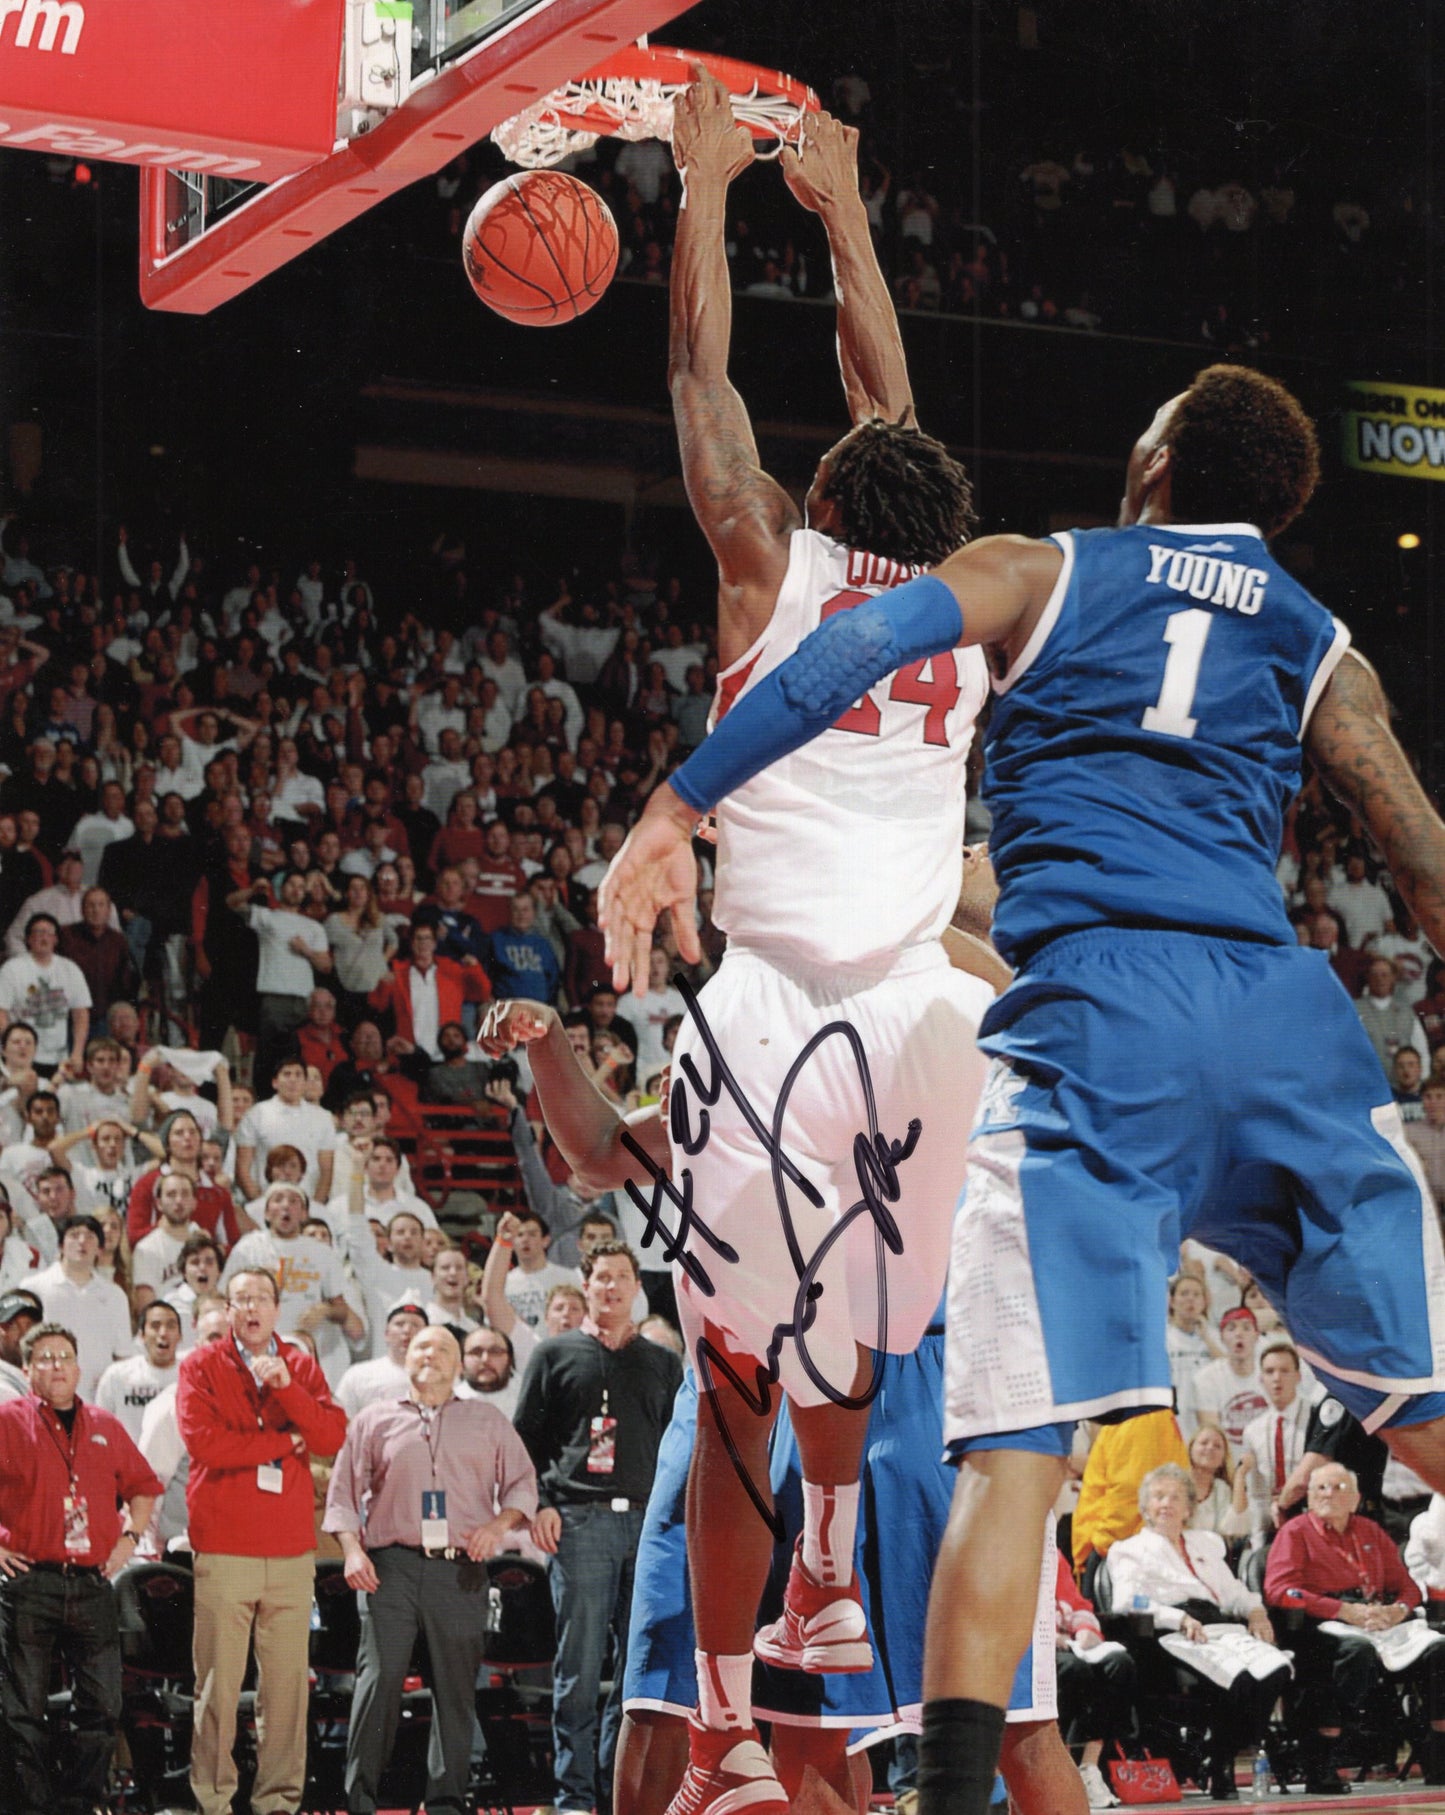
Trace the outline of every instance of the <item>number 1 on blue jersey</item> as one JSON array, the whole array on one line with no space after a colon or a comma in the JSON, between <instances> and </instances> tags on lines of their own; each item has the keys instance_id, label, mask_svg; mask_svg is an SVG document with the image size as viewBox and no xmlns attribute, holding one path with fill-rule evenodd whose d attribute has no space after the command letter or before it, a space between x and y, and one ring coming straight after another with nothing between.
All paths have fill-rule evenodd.
<instances>
[{"instance_id":1,"label":"number 1 on blue jersey","mask_svg":"<svg viewBox=\"0 0 1445 1815\"><path fill-rule=\"evenodd\" d=\"M1170 615L1165 624L1164 640L1170 646L1157 703L1145 710L1141 722L1142 729L1182 738L1193 738L1198 721L1190 715L1206 641L1213 623L1213 614L1200 609L1188 609Z\"/></svg>"}]
</instances>

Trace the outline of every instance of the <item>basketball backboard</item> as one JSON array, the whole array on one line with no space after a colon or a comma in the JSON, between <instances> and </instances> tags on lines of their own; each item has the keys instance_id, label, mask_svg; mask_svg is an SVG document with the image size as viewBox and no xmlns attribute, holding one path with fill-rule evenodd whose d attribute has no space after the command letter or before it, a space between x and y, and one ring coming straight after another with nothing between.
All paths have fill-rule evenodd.
<instances>
[{"instance_id":1,"label":"basketball backboard","mask_svg":"<svg viewBox=\"0 0 1445 1815\"><path fill-rule=\"evenodd\" d=\"M684 10L684 0L291 0L226 0L0 0L0 145L136 164L141 168L140 288L151 308L205 314L393 193L439 170L518 111Z\"/></svg>"}]
</instances>

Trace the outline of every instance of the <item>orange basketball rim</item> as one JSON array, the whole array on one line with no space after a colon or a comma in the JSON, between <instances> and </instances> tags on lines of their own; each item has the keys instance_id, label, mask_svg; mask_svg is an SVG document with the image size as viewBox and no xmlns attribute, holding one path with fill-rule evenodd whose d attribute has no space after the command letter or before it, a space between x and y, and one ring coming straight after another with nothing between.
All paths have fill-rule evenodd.
<instances>
[{"instance_id":1,"label":"orange basketball rim","mask_svg":"<svg viewBox=\"0 0 1445 1815\"><path fill-rule=\"evenodd\" d=\"M613 54L578 80L568 82L494 129L491 138L512 162L531 167L547 166L593 144L599 136L671 141L674 101L692 83L696 66L706 67L730 92L735 116L754 134L760 158L776 157L785 143L796 143L804 113L819 110L819 98L809 86L786 74L722 56L641 42Z\"/></svg>"}]
</instances>

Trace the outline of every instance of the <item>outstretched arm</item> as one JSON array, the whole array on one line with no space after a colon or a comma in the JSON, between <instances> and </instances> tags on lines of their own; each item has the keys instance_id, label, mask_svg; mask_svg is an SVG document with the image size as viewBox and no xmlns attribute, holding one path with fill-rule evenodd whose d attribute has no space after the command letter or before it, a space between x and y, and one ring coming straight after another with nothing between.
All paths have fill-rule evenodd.
<instances>
[{"instance_id":1,"label":"outstretched arm","mask_svg":"<svg viewBox=\"0 0 1445 1815\"><path fill-rule=\"evenodd\" d=\"M826 620L802 642L796 652L735 704L720 725L652 797L603 881L598 908L615 985L645 995L652 929L663 910L669 911L683 959L694 964L701 955L696 926L696 869L689 843L697 817L769 765L819 735L857 698L895 669L962 644L997 646L1011 659L1024 647L1049 598L1063 559L1057 545L998 535L963 547L931 573Z\"/></svg>"},{"instance_id":2,"label":"outstretched arm","mask_svg":"<svg viewBox=\"0 0 1445 1815\"><path fill-rule=\"evenodd\" d=\"M624 1118L584 1071L555 1009L534 1001L493 1002L484 1014L477 1043L494 1057L525 1044L547 1128L569 1165L593 1190L619 1190L630 1179L645 1185L651 1180L621 1140L625 1128L664 1169L671 1163L666 1133L655 1107L637 1113L636 1122Z\"/></svg>"},{"instance_id":3,"label":"outstretched arm","mask_svg":"<svg viewBox=\"0 0 1445 1815\"><path fill-rule=\"evenodd\" d=\"M117 563L124 583L130 588L139 588L142 583L131 560L128 545L128 532L123 524L118 530Z\"/></svg>"},{"instance_id":4,"label":"outstretched arm","mask_svg":"<svg viewBox=\"0 0 1445 1815\"><path fill-rule=\"evenodd\" d=\"M876 417L905 426L915 425L914 403L897 316L873 246L866 207L860 194L857 158L858 132L825 112L804 114L798 151L785 146L780 159L789 188L802 206L818 214L827 234L833 266L839 360L851 418L855 425Z\"/></svg>"},{"instance_id":5,"label":"outstretched arm","mask_svg":"<svg viewBox=\"0 0 1445 1815\"><path fill-rule=\"evenodd\" d=\"M745 405L727 375L732 305L724 235L728 183L753 160L750 134L735 122L727 94L715 77L703 72L676 103L673 150L683 184L670 287L669 381L688 500L719 564L720 657L725 667L746 652L768 623L788 562L788 538L800 519L788 493L763 471Z\"/></svg>"},{"instance_id":6,"label":"outstretched arm","mask_svg":"<svg viewBox=\"0 0 1445 1815\"><path fill-rule=\"evenodd\" d=\"M1445 953L1445 826L1414 773L1391 728L1389 706L1373 668L1355 652L1347 650L1325 688L1306 730L1305 750L1328 784L1362 821L1383 854L1396 886L1437 953Z\"/></svg>"}]
</instances>

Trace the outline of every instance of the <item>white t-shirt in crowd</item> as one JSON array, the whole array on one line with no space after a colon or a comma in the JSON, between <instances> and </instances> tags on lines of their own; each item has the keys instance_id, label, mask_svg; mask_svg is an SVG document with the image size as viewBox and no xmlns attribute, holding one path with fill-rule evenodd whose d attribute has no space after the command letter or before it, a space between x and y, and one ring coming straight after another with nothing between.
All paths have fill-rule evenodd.
<instances>
[{"instance_id":1,"label":"white t-shirt in crowd","mask_svg":"<svg viewBox=\"0 0 1445 1815\"><path fill-rule=\"evenodd\" d=\"M334 1151L337 1136L334 1121L327 1111L304 1100L293 1105L285 1103L278 1095L254 1105L245 1115L236 1131L235 1139L238 1147L255 1147L254 1169L257 1179L263 1178L266 1155L277 1146L292 1145L306 1156L307 1169L301 1183L308 1196L314 1194L317 1180L317 1162L321 1153Z\"/></svg>"},{"instance_id":2,"label":"white t-shirt in crowd","mask_svg":"<svg viewBox=\"0 0 1445 1815\"><path fill-rule=\"evenodd\" d=\"M685 1017L686 1005L681 993L670 985L660 991L651 991L640 1001L630 990L619 1002L618 1014L632 1025L638 1037L636 1080L639 1088L645 1088L649 1079L669 1062L669 1056L663 1042L665 1024L674 1017Z\"/></svg>"},{"instance_id":3,"label":"white t-shirt in crowd","mask_svg":"<svg viewBox=\"0 0 1445 1815\"><path fill-rule=\"evenodd\" d=\"M434 758L423 769L424 787L424 805L445 824L454 797L470 784L470 767L465 761Z\"/></svg>"},{"instance_id":4,"label":"white t-shirt in crowd","mask_svg":"<svg viewBox=\"0 0 1445 1815\"><path fill-rule=\"evenodd\" d=\"M385 1200L379 1200L367 1189L363 1198L365 1217L387 1223L395 1216L404 1212L415 1215L425 1228L439 1228L435 1214L424 1200L398 1188L396 1195ZM323 1206L314 1208L314 1212L326 1221L339 1241L346 1228L349 1211L349 1195L334 1196Z\"/></svg>"},{"instance_id":5,"label":"white t-shirt in crowd","mask_svg":"<svg viewBox=\"0 0 1445 1815\"><path fill-rule=\"evenodd\" d=\"M26 1220L40 1216L34 1185L40 1174L55 1164L48 1150L25 1138L7 1145L0 1152L0 1184L4 1185L17 1218Z\"/></svg>"},{"instance_id":6,"label":"white t-shirt in crowd","mask_svg":"<svg viewBox=\"0 0 1445 1815\"><path fill-rule=\"evenodd\" d=\"M463 1379L459 1379L455 1391L458 1397L479 1400L497 1410L511 1422L514 1415L519 1396L523 1369L519 1356L514 1362L513 1371L505 1386L493 1392L485 1393L479 1391Z\"/></svg>"},{"instance_id":7,"label":"white t-shirt in crowd","mask_svg":"<svg viewBox=\"0 0 1445 1815\"><path fill-rule=\"evenodd\" d=\"M355 1363L346 1370L334 1395L337 1404L346 1412L348 1419L353 1419L366 1406L384 1399L407 1396L409 1383L405 1368L392 1361L389 1356L383 1355L378 1358Z\"/></svg>"},{"instance_id":8,"label":"white t-shirt in crowd","mask_svg":"<svg viewBox=\"0 0 1445 1815\"><path fill-rule=\"evenodd\" d=\"M272 797L271 816L273 822L279 820L297 821L303 817L299 810L302 806L313 806L319 810L324 810L325 802L324 790L319 778L297 771L286 777L277 787Z\"/></svg>"},{"instance_id":9,"label":"white t-shirt in crowd","mask_svg":"<svg viewBox=\"0 0 1445 1815\"><path fill-rule=\"evenodd\" d=\"M1191 1441L1202 1413L1210 1413L1227 1435L1235 1459L1240 1455L1245 1427L1270 1406L1259 1372L1264 1347L1261 1343L1252 1373L1242 1377L1234 1373L1227 1358L1222 1358L1197 1369L1188 1380L1180 1398L1179 1417L1186 1441ZM1310 1401L1316 1396L1319 1383L1309 1364L1301 1361L1300 1397Z\"/></svg>"},{"instance_id":10,"label":"white t-shirt in crowd","mask_svg":"<svg viewBox=\"0 0 1445 1815\"><path fill-rule=\"evenodd\" d=\"M95 1403L119 1419L135 1442L139 1443L146 1408L162 1391L176 1383L178 1363L174 1361L167 1369L156 1368L143 1353L112 1363L101 1377L95 1396Z\"/></svg>"},{"instance_id":11,"label":"white t-shirt in crowd","mask_svg":"<svg viewBox=\"0 0 1445 1815\"><path fill-rule=\"evenodd\" d=\"M83 1286L66 1278L58 1262L33 1276L28 1285L41 1299L47 1321L59 1322L76 1335L81 1374L78 1390L81 1398L94 1399L99 1380L112 1361L133 1357L134 1345L128 1301L124 1292L97 1273Z\"/></svg>"},{"instance_id":12,"label":"white t-shirt in crowd","mask_svg":"<svg viewBox=\"0 0 1445 1815\"><path fill-rule=\"evenodd\" d=\"M1172 1382L1181 1399L1186 1389L1186 1384L1199 1369L1217 1359L1201 1329L1190 1332L1171 1324L1166 1329L1166 1343Z\"/></svg>"},{"instance_id":13,"label":"white t-shirt in crowd","mask_svg":"<svg viewBox=\"0 0 1445 1815\"><path fill-rule=\"evenodd\" d=\"M209 745L203 744L182 733L181 740L184 766L203 787L206 766L219 756L238 748L235 739L220 739Z\"/></svg>"},{"instance_id":14,"label":"white t-shirt in crowd","mask_svg":"<svg viewBox=\"0 0 1445 1815\"><path fill-rule=\"evenodd\" d=\"M160 802L167 794L176 793L188 802L204 790L204 780L184 765L176 768L157 767L155 781L155 798Z\"/></svg>"},{"instance_id":15,"label":"white t-shirt in crowd","mask_svg":"<svg viewBox=\"0 0 1445 1815\"><path fill-rule=\"evenodd\" d=\"M420 1266L404 1269L378 1254L369 1222L364 1217L348 1218L338 1238L364 1294L371 1356L375 1358L384 1354L384 1333L387 1316L398 1303L411 1301L425 1308L432 1296L432 1279L429 1270Z\"/></svg>"},{"instance_id":16,"label":"white t-shirt in crowd","mask_svg":"<svg viewBox=\"0 0 1445 1815\"><path fill-rule=\"evenodd\" d=\"M97 883L103 853L110 844L134 836L134 823L125 814L113 819L102 813L84 815L76 824L68 842L80 852L83 865L82 882L87 889Z\"/></svg>"},{"instance_id":17,"label":"white t-shirt in crowd","mask_svg":"<svg viewBox=\"0 0 1445 1815\"><path fill-rule=\"evenodd\" d=\"M156 1094L166 1114L183 1110L194 1118L204 1138L211 1138L217 1133L219 1112L217 1104L198 1092L170 1091Z\"/></svg>"},{"instance_id":18,"label":"white t-shirt in crowd","mask_svg":"<svg viewBox=\"0 0 1445 1815\"><path fill-rule=\"evenodd\" d=\"M37 1032L36 1064L54 1067L66 1059L70 1050L69 1015L74 1009L91 1008L92 998L84 974L72 961L56 955L43 967L27 952L0 965L0 1006L11 1020L27 1021Z\"/></svg>"},{"instance_id":19,"label":"white t-shirt in crowd","mask_svg":"<svg viewBox=\"0 0 1445 1815\"><path fill-rule=\"evenodd\" d=\"M107 1094L89 1081L61 1083L58 1090L62 1127L66 1133L76 1132L95 1122L108 1119L130 1124L128 1093L121 1087ZM91 1157L89 1142L81 1150Z\"/></svg>"},{"instance_id":20,"label":"white t-shirt in crowd","mask_svg":"<svg viewBox=\"0 0 1445 1815\"><path fill-rule=\"evenodd\" d=\"M325 954L328 948L325 932L317 921L294 911L253 906L249 912L249 923L258 936L259 950L257 989L260 994L271 994L306 999L315 986L315 971L309 960L290 949L290 940L299 936L311 950Z\"/></svg>"},{"instance_id":21,"label":"white t-shirt in crowd","mask_svg":"<svg viewBox=\"0 0 1445 1815\"><path fill-rule=\"evenodd\" d=\"M482 1327L481 1321L465 1311L450 1312L433 1299L425 1304L429 1323L435 1325L449 1325L462 1329L468 1333Z\"/></svg>"},{"instance_id":22,"label":"white t-shirt in crowd","mask_svg":"<svg viewBox=\"0 0 1445 1815\"><path fill-rule=\"evenodd\" d=\"M170 1288L181 1279L181 1255L187 1235L201 1232L199 1224L191 1223L183 1234L175 1235L163 1221L137 1242L132 1252L132 1286L146 1286L158 1297L168 1297Z\"/></svg>"},{"instance_id":23,"label":"white t-shirt in crowd","mask_svg":"<svg viewBox=\"0 0 1445 1815\"><path fill-rule=\"evenodd\" d=\"M414 1040L417 1047L434 1060L440 1060L441 1054L438 1041L440 1021L438 967L434 963L425 973L414 963L407 969Z\"/></svg>"},{"instance_id":24,"label":"white t-shirt in crowd","mask_svg":"<svg viewBox=\"0 0 1445 1815\"><path fill-rule=\"evenodd\" d=\"M22 1232L14 1230L0 1248L0 1293L17 1284L24 1284L28 1290L29 1277L39 1268L39 1250L28 1241Z\"/></svg>"},{"instance_id":25,"label":"white t-shirt in crowd","mask_svg":"<svg viewBox=\"0 0 1445 1815\"><path fill-rule=\"evenodd\" d=\"M582 1276L578 1270L546 1261L540 1269L529 1273L516 1266L508 1273L504 1288L507 1301L520 1321L534 1329L542 1323L548 1294L558 1284L582 1285Z\"/></svg>"},{"instance_id":26,"label":"white t-shirt in crowd","mask_svg":"<svg viewBox=\"0 0 1445 1815\"><path fill-rule=\"evenodd\" d=\"M72 1158L70 1166L78 1211L89 1212L104 1209L114 1209L124 1218L132 1188L142 1169L133 1162L124 1162L110 1170Z\"/></svg>"},{"instance_id":27,"label":"white t-shirt in crowd","mask_svg":"<svg viewBox=\"0 0 1445 1815\"><path fill-rule=\"evenodd\" d=\"M1375 936L1384 934L1391 921L1392 913L1389 897L1379 885L1366 879L1355 882L1347 878L1336 883L1327 891L1327 903L1344 924L1347 944L1358 950Z\"/></svg>"}]
</instances>

